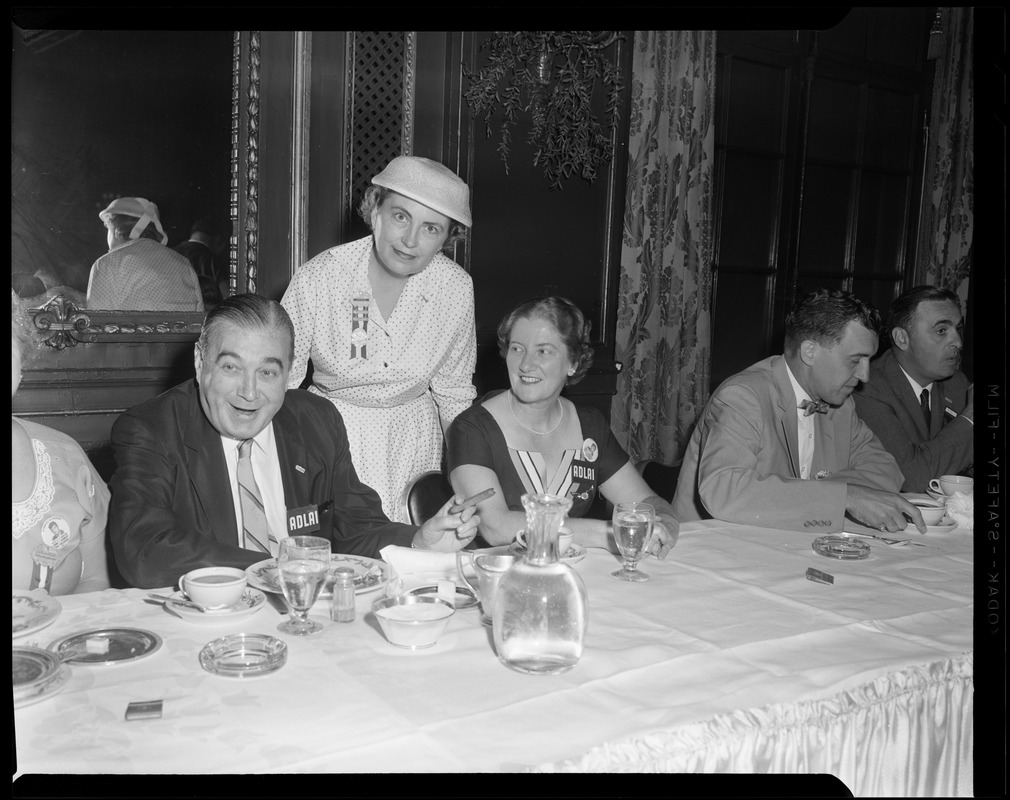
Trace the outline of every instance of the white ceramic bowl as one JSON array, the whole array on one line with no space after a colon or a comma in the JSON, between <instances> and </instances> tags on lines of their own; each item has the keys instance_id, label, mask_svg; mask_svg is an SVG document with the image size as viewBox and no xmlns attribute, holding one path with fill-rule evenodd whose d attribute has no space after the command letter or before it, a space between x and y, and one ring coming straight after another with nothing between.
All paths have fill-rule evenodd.
<instances>
[{"instance_id":1,"label":"white ceramic bowl","mask_svg":"<svg viewBox=\"0 0 1010 800\"><path fill-rule=\"evenodd\" d=\"M435 596L429 595L397 595L376 600L372 607L372 611L388 641L395 646L411 650L427 648L435 645L447 626L455 610L454 606Z\"/></svg>"}]
</instances>

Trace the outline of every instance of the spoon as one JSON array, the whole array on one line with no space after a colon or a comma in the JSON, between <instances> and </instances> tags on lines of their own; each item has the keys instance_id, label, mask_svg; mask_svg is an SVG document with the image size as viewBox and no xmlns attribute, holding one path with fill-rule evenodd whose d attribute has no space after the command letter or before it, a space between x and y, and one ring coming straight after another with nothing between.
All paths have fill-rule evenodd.
<instances>
[{"instance_id":1,"label":"spoon","mask_svg":"<svg viewBox=\"0 0 1010 800\"><path fill-rule=\"evenodd\" d=\"M179 598L152 593L148 593L148 597L159 601L163 603L170 602L198 610L202 612L208 612L207 608L192 601Z\"/></svg>"}]
</instances>

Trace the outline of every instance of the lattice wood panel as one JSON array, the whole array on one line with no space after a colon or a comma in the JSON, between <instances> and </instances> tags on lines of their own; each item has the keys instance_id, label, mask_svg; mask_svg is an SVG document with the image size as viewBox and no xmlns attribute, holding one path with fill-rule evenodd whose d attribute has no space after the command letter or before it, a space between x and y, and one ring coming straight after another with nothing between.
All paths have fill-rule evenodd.
<instances>
[{"instance_id":1,"label":"lattice wood panel","mask_svg":"<svg viewBox=\"0 0 1010 800\"><path fill-rule=\"evenodd\" d=\"M355 32L354 37L354 69L350 165L352 206L356 206L370 181L391 159L403 152L405 46L407 34L402 32L379 31L375 32Z\"/></svg>"}]
</instances>

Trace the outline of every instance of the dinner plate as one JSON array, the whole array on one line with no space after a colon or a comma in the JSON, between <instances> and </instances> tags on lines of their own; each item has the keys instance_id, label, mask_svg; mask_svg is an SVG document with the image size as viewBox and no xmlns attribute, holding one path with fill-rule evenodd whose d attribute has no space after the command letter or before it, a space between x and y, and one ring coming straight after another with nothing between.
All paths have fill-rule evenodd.
<instances>
[{"instance_id":1,"label":"dinner plate","mask_svg":"<svg viewBox=\"0 0 1010 800\"><path fill-rule=\"evenodd\" d=\"M577 563L585 558L586 552L585 548L578 544L573 543L568 550L560 559L563 563L572 564ZM526 551L525 547L517 541L513 541L509 547L509 551L515 555L525 555Z\"/></svg>"},{"instance_id":2,"label":"dinner plate","mask_svg":"<svg viewBox=\"0 0 1010 800\"><path fill-rule=\"evenodd\" d=\"M258 589L251 587L247 587L239 601L227 608L202 611L172 600L165 601L165 607L186 621L198 624L225 624L237 621L248 617L260 610L266 602L266 595ZM179 591L172 593L171 597L177 600L186 600L185 594Z\"/></svg>"},{"instance_id":3,"label":"dinner plate","mask_svg":"<svg viewBox=\"0 0 1010 800\"><path fill-rule=\"evenodd\" d=\"M365 594L381 589L388 581L392 570L386 562L368 557L335 554L331 556L329 572L331 576L327 581L319 597L332 596L332 574L335 569L341 567L351 567L355 572L354 582L356 594ZM247 568L246 572L250 584L263 591L278 594L283 594L280 585L276 559L266 559Z\"/></svg>"},{"instance_id":4,"label":"dinner plate","mask_svg":"<svg viewBox=\"0 0 1010 800\"><path fill-rule=\"evenodd\" d=\"M44 700L62 690L71 677L71 670L52 652L34 647L12 647L12 678L14 707L17 708Z\"/></svg>"},{"instance_id":5,"label":"dinner plate","mask_svg":"<svg viewBox=\"0 0 1010 800\"><path fill-rule=\"evenodd\" d=\"M12 593L12 638L18 638L23 637L42 629L53 623L61 613L62 607L58 600L52 597L42 589L28 591L14 589Z\"/></svg>"},{"instance_id":6,"label":"dinner plate","mask_svg":"<svg viewBox=\"0 0 1010 800\"><path fill-rule=\"evenodd\" d=\"M65 662L92 665L106 665L134 661L152 654L162 646L162 638L153 632L135 628L103 628L73 634L56 641L49 645L49 649ZM108 641L108 649L104 652L88 651L88 640Z\"/></svg>"}]
</instances>

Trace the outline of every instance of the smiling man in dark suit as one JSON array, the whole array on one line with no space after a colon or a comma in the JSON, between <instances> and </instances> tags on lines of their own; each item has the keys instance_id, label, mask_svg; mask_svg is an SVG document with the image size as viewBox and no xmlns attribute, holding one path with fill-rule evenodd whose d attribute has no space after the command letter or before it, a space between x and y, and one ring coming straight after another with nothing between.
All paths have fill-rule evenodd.
<instances>
[{"instance_id":1,"label":"smiling man in dark suit","mask_svg":"<svg viewBox=\"0 0 1010 800\"><path fill-rule=\"evenodd\" d=\"M331 539L333 551L375 557L386 544L450 551L459 549L474 539L479 521L472 509L449 515L452 498L422 528L391 522L384 514L377 494L358 479L351 458L343 421L332 404L303 390L286 390L293 353L294 328L282 305L249 293L228 298L208 314L195 350L196 377L122 414L112 429L117 468L112 480L109 536L120 572L131 585L146 588L174 585L182 574L197 567L212 565L244 568L276 554L276 541L292 534L314 534ZM250 480L259 518L254 527L248 502Z\"/></svg>"},{"instance_id":2,"label":"smiling man in dark suit","mask_svg":"<svg viewBox=\"0 0 1010 800\"><path fill-rule=\"evenodd\" d=\"M973 465L973 389L968 379L959 369L963 344L963 319L958 296L949 290L927 285L910 288L892 303L887 324L891 345L870 367L870 381L854 393L858 416L876 433L885 448L894 456L904 476L903 492L925 492L930 479L943 474L967 473Z\"/></svg>"}]
</instances>

